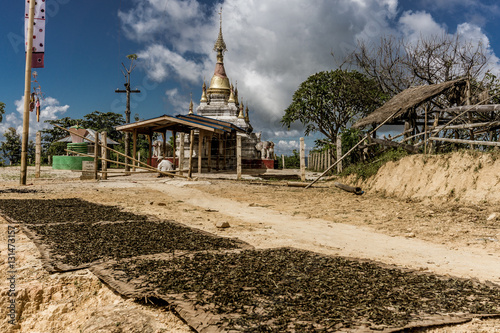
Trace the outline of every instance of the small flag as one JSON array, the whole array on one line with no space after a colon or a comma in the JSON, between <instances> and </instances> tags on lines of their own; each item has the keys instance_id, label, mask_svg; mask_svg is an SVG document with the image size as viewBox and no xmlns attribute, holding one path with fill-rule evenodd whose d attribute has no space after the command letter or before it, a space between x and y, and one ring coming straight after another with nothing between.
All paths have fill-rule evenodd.
<instances>
[{"instance_id":1,"label":"small flag","mask_svg":"<svg viewBox=\"0 0 500 333\"><path fill-rule=\"evenodd\" d=\"M45 7L45 0L32 0L30 1L35 1L35 10L33 26L33 50L32 48L33 55L32 64L32 68L44 68L45 35L45 18L46 14ZM30 0L29 0L25 0L25 48L27 48L28 42L29 11L29 6Z\"/></svg>"}]
</instances>

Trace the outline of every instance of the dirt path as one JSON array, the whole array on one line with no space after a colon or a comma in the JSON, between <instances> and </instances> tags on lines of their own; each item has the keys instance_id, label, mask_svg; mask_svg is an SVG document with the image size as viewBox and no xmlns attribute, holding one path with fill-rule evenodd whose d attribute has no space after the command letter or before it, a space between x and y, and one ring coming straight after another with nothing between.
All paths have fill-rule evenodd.
<instances>
[{"instance_id":1,"label":"dirt path","mask_svg":"<svg viewBox=\"0 0 500 333\"><path fill-rule=\"evenodd\" d=\"M482 281L489 281L500 284L500 259L499 253L493 253L487 249L451 249L446 246L434 244L419 239L397 236L390 236L375 232L371 229L340 223L333 223L327 220L286 214L269 208L253 205L215 196L189 186L182 186L187 183L172 181L165 184L150 184L151 187L194 206L217 211L226 215L231 216L248 226L248 232L238 234L239 238L260 247L292 246L324 253L376 260L391 264L417 269L429 270L438 274L448 274L453 276L469 278L476 278ZM256 243L253 234L252 229L261 227L263 223L269 235Z\"/></svg>"},{"instance_id":2,"label":"dirt path","mask_svg":"<svg viewBox=\"0 0 500 333\"><path fill-rule=\"evenodd\" d=\"M163 219L169 219L219 235L239 238L259 248L291 246L327 254L371 259L386 263L435 273L500 283L500 221L500 206L486 202L470 204L451 201L419 201L390 197L370 191L359 197L341 191L326 183L321 183L322 188L303 189L212 179L188 182L151 176L118 177L99 182L74 180L74 175L67 173L67 179L58 179L56 174L50 175L54 179L32 181L34 185L26 187L40 192L31 194L0 194L0 198L65 198L76 197L103 204L118 205L131 212L151 214ZM189 332L189 328L169 312L125 300L111 291L86 270L61 274L48 274L42 268L37 248L20 232L18 258L19 265L18 284L22 297L22 320L19 327L10 327L3 318L0 324L0 331L23 332L90 332L133 331L134 323L143 318L141 332ZM433 333L458 332L500 332L500 319L476 320L464 325L426 330ZM6 261L1 268L0 294L3 304L7 304ZM18 170L11 170L15 180L0 180L0 189L17 188ZM6 249L6 222L1 220L0 250L3 256ZM231 227L223 229L215 227L217 222L228 222ZM5 318L5 308L1 307L0 314Z\"/></svg>"}]
</instances>

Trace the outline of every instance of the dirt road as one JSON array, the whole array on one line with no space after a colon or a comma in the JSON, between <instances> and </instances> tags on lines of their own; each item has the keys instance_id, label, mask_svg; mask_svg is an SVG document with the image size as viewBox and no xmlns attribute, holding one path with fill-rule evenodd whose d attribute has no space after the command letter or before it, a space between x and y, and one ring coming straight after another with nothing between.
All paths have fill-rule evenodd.
<instances>
[{"instance_id":1,"label":"dirt road","mask_svg":"<svg viewBox=\"0 0 500 333\"><path fill-rule=\"evenodd\" d=\"M259 248L291 246L327 254L370 259L393 265L440 274L489 281L500 284L500 256L498 207L487 203L470 205L453 201L418 201L384 196L370 191L362 196L355 196L335 188L329 183L320 183L322 187L308 189L285 187L284 183L272 182L272 186L260 181L236 181L212 179L202 179L196 182L190 182L152 176L115 177L101 182L62 179L38 180L29 188L39 192L22 194L0 193L0 198L64 198L77 197L94 202L120 206L129 211L166 218L219 235L239 238ZM87 271L50 275L42 269L36 248L24 235L18 234L20 244L18 286L24 298L22 320L19 327L10 327L3 320L0 330L8 329L14 332L62 332L64 327L90 332L102 327L105 333L112 323L132 332L134 322L130 318L130 313L138 313L147 320L143 324L152 332L189 332L188 328L168 312L127 301L112 293ZM429 330L429 332L500 332L500 319L474 321L464 325ZM18 186L15 181L6 180L0 184L0 190ZM2 268L2 299L6 296L5 263ZM0 251L5 252L6 232L2 231ZM229 222L230 228L217 228L216 223ZM5 308L0 311L5 319ZM7 228L3 220L2 230Z\"/></svg>"}]
</instances>

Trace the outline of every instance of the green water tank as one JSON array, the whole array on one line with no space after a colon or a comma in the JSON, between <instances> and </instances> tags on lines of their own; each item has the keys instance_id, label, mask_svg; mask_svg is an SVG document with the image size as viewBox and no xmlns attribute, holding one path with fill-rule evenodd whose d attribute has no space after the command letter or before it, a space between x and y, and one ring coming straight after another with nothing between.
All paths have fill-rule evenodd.
<instances>
[{"instance_id":1,"label":"green water tank","mask_svg":"<svg viewBox=\"0 0 500 333\"><path fill-rule=\"evenodd\" d=\"M87 154L88 152L88 143L86 142L82 143L68 143L67 145L67 149L70 150L81 153Z\"/></svg>"},{"instance_id":2,"label":"green water tank","mask_svg":"<svg viewBox=\"0 0 500 333\"><path fill-rule=\"evenodd\" d=\"M77 156L53 156L53 159L52 168L56 170L82 170L82 161L91 161L95 160L91 157Z\"/></svg>"}]
</instances>

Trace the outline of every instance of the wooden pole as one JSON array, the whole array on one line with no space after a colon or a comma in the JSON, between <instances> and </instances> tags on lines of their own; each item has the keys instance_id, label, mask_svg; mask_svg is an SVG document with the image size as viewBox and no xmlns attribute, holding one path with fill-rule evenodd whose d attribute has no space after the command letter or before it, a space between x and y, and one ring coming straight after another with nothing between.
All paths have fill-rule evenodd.
<instances>
[{"instance_id":1,"label":"wooden pole","mask_svg":"<svg viewBox=\"0 0 500 333\"><path fill-rule=\"evenodd\" d=\"M343 168L342 167L341 156L342 158L342 146L341 135L338 135L337 138L336 142L337 156L337 162L338 160L337 167L337 172L340 173L341 173Z\"/></svg>"},{"instance_id":2,"label":"wooden pole","mask_svg":"<svg viewBox=\"0 0 500 333\"><path fill-rule=\"evenodd\" d=\"M138 134L136 129L134 129L133 134L133 158L136 159L137 159L137 142ZM136 164L134 161L133 166L133 171L135 171L135 168ZM140 158L139 159L140 161Z\"/></svg>"},{"instance_id":3,"label":"wooden pole","mask_svg":"<svg viewBox=\"0 0 500 333\"><path fill-rule=\"evenodd\" d=\"M103 131L101 135L102 135L102 144L101 155L103 158L101 161L102 178L103 180L107 180L107 161L108 157L107 150L107 132L105 131Z\"/></svg>"},{"instance_id":4,"label":"wooden pole","mask_svg":"<svg viewBox=\"0 0 500 333\"><path fill-rule=\"evenodd\" d=\"M199 133L198 152L198 172L199 176L201 176L202 170L202 160L203 142L203 132L200 128Z\"/></svg>"},{"instance_id":5,"label":"wooden pole","mask_svg":"<svg viewBox=\"0 0 500 333\"><path fill-rule=\"evenodd\" d=\"M147 135L149 145L148 146L148 153L149 165L153 166L152 165L152 133L151 133Z\"/></svg>"},{"instance_id":6,"label":"wooden pole","mask_svg":"<svg viewBox=\"0 0 500 333\"><path fill-rule=\"evenodd\" d=\"M285 167L285 159L284 154L281 155L282 161L282 168L284 171Z\"/></svg>"},{"instance_id":7,"label":"wooden pole","mask_svg":"<svg viewBox=\"0 0 500 333\"><path fill-rule=\"evenodd\" d=\"M39 130L36 134L36 146L35 165L35 178L40 178L41 160L41 133Z\"/></svg>"},{"instance_id":8,"label":"wooden pole","mask_svg":"<svg viewBox=\"0 0 500 333\"><path fill-rule=\"evenodd\" d=\"M432 141L441 141L445 142L458 143L474 145L496 146L500 146L500 142L483 141L479 141L475 140L475 141L470 140L456 139L443 138L437 137L430 137L429 140Z\"/></svg>"},{"instance_id":9,"label":"wooden pole","mask_svg":"<svg viewBox=\"0 0 500 333\"><path fill-rule=\"evenodd\" d=\"M189 163L189 167L188 176L190 179L192 175L193 165L193 158L194 140L194 130L191 130L190 135L190 144Z\"/></svg>"},{"instance_id":10,"label":"wooden pole","mask_svg":"<svg viewBox=\"0 0 500 333\"><path fill-rule=\"evenodd\" d=\"M185 141L184 143L185 137L185 133L181 132L179 136L180 137L179 140L180 140L179 145L179 163L180 175L184 174L183 173L184 163L184 149ZM174 154L175 156L175 152L174 150ZM175 137L174 140L175 142Z\"/></svg>"},{"instance_id":11,"label":"wooden pole","mask_svg":"<svg viewBox=\"0 0 500 333\"><path fill-rule=\"evenodd\" d=\"M208 136L207 137L207 156L208 172L211 172L211 161L212 157L211 153L212 145L212 135Z\"/></svg>"},{"instance_id":12,"label":"wooden pole","mask_svg":"<svg viewBox=\"0 0 500 333\"><path fill-rule=\"evenodd\" d=\"M27 35L26 61L25 72L25 83L24 102L23 125L22 141L21 162L20 185L26 185L27 175L27 157L28 149L29 127L29 123L31 79L31 65L32 59L33 39L34 23L35 1L31 1L29 8L29 19Z\"/></svg>"},{"instance_id":13,"label":"wooden pole","mask_svg":"<svg viewBox=\"0 0 500 333\"><path fill-rule=\"evenodd\" d=\"M301 181L305 181L305 167L306 169L305 162L305 144L304 139L302 136L300 139L300 165L301 177Z\"/></svg>"},{"instance_id":14,"label":"wooden pole","mask_svg":"<svg viewBox=\"0 0 500 333\"><path fill-rule=\"evenodd\" d=\"M173 143L172 149L173 163L173 168L175 171L176 167L176 135L177 135L176 131L172 131ZM164 145L166 146L166 144ZM166 147L165 148L166 151Z\"/></svg>"},{"instance_id":15,"label":"wooden pole","mask_svg":"<svg viewBox=\"0 0 500 333\"><path fill-rule=\"evenodd\" d=\"M94 180L98 180L98 171L99 153L100 148L99 141L99 133L97 132L95 132L94 154Z\"/></svg>"},{"instance_id":16,"label":"wooden pole","mask_svg":"<svg viewBox=\"0 0 500 333\"><path fill-rule=\"evenodd\" d=\"M238 134L236 138L237 144L237 148L236 146L237 154L237 180L241 180L242 167L241 158L242 157L241 152L241 136L239 135Z\"/></svg>"}]
</instances>

